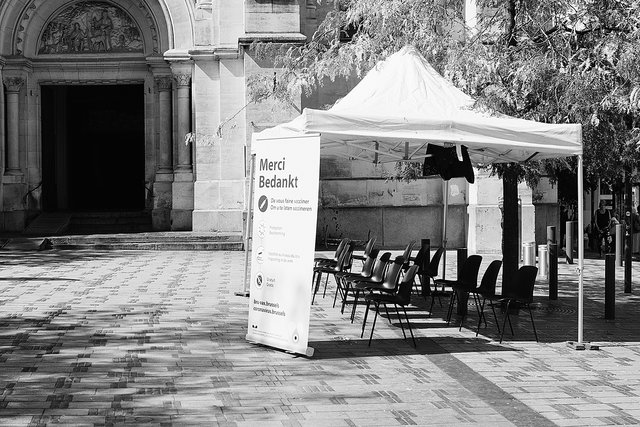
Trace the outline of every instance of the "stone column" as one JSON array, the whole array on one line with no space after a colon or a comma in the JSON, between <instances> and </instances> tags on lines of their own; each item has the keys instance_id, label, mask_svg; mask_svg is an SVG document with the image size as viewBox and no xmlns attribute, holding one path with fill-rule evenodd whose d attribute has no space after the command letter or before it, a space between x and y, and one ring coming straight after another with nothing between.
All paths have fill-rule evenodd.
<instances>
[{"instance_id":1,"label":"stone column","mask_svg":"<svg viewBox=\"0 0 640 427\"><path fill-rule=\"evenodd\" d=\"M158 144L157 153L158 157L156 174L153 186L153 199L152 222L154 230L171 230L171 224L172 192L173 172L172 157L173 148L172 115L172 76L162 76L155 78L155 81L158 93L158 114L157 118L158 124Z\"/></svg>"},{"instance_id":2,"label":"stone column","mask_svg":"<svg viewBox=\"0 0 640 427\"><path fill-rule=\"evenodd\" d=\"M488 171L473 169L476 175L475 183L469 185L468 202L468 212L469 230L467 242L467 247L470 253L502 253L502 231L501 220L502 218L499 203L502 197L502 182L499 178L490 176Z\"/></svg>"},{"instance_id":3,"label":"stone column","mask_svg":"<svg viewBox=\"0 0 640 427\"><path fill-rule=\"evenodd\" d=\"M171 98L172 80L170 76L160 77L155 79L159 95L159 152L158 173L172 173L172 121Z\"/></svg>"},{"instance_id":4,"label":"stone column","mask_svg":"<svg viewBox=\"0 0 640 427\"><path fill-rule=\"evenodd\" d=\"M20 167L19 144L19 129L20 119L19 115L20 103L19 93L25 82L23 78L19 77L5 77L4 81L7 91L6 99L7 111L6 113L7 117L7 169L4 175L23 175Z\"/></svg>"},{"instance_id":5,"label":"stone column","mask_svg":"<svg viewBox=\"0 0 640 427\"><path fill-rule=\"evenodd\" d=\"M2 181L2 212L0 212L0 228L4 231L24 231L26 220L26 213L23 198L26 192L25 176L20 167L20 91L26 81L21 77L4 77L3 81L6 88L6 118L7 124L6 128L7 166Z\"/></svg>"},{"instance_id":6,"label":"stone column","mask_svg":"<svg viewBox=\"0 0 640 427\"><path fill-rule=\"evenodd\" d=\"M174 123L175 150L177 157L175 164L172 191L171 230L179 231L192 230L192 215L194 207L194 179L191 158L191 142L185 143L186 135L191 132L191 114L190 91L191 74L190 70L191 64L176 64L173 75L176 88L175 105L177 109L177 123Z\"/></svg>"},{"instance_id":7,"label":"stone column","mask_svg":"<svg viewBox=\"0 0 640 427\"><path fill-rule=\"evenodd\" d=\"M190 118L190 89L191 75L186 73L174 74L174 78L177 88L177 118L178 122L176 127L177 131L177 157L176 171L192 171L191 160L191 146L185 143L185 136L191 131Z\"/></svg>"}]
</instances>

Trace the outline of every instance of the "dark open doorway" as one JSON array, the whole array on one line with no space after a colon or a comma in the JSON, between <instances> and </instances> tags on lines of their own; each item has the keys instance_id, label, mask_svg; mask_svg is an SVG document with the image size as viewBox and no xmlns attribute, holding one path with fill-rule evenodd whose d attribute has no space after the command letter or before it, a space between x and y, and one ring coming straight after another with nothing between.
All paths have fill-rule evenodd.
<instances>
[{"instance_id":1,"label":"dark open doorway","mask_svg":"<svg viewBox=\"0 0 640 427\"><path fill-rule=\"evenodd\" d=\"M108 85L98 86L86 85L66 86L58 85L42 86L43 210L48 211L70 210L75 211L99 211L144 210L144 172L145 164L144 141L144 90L142 84L128 85Z\"/></svg>"}]
</instances>

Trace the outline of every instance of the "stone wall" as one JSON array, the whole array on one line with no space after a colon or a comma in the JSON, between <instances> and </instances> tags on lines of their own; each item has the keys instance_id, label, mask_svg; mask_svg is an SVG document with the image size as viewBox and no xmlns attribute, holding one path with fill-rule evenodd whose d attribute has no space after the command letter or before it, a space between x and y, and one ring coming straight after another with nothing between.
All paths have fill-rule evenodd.
<instances>
[{"instance_id":1,"label":"stone wall","mask_svg":"<svg viewBox=\"0 0 640 427\"><path fill-rule=\"evenodd\" d=\"M330 240L344 237L365 240L369 234L376 236L379 246L401 248L410 241L428 238L433 246L439 246L442 240L443 206L443 181L437 177L428 177L406 182L381 178L344 178L322 179L320 186L320 195L317 234L317 243L321 245ZM462 179L452 179L449 187L450 195L449 200L447 234L449 248L464 247L466 239L466 181Z\"/></svg>"}]
</instances>

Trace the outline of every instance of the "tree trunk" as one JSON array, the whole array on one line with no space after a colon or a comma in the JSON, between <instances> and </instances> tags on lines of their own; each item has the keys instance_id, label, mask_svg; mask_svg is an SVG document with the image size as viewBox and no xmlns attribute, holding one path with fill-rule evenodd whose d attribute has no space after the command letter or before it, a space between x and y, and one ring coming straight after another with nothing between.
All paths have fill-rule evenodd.
<instances>
[{"instance_id":1,"label":"tree trunk","mask_svg":"<svg viewBox=\"0 0 640 427\"><path fill-rule=\"evenodd\" d=\"M512 46L512 47L517 45L516 34L516 23L515 19L516 13L516 0L509 0L506 5L508 18L506 31L507 41L508 46Z\"/></svg>"},{"instance_id":2,"label":"tree trunk","mask_svg":"<svg viewBox=\"0 0 640 427\"><path fill-rule=\"evenodd\" d=\"M519 248L519 229L518 206L518 181L516 173L510 170L506 170L503 176L503 280L503 294L507 293L510 286L512 286L514 278L519 266L520 253Z\"/></svg>"},{"instance_id":3,"label":"tree trunk","mask_svg":"<svg viewBox=\"0 0 640 427\"><path fill-rule=\"evenodd\" d=\"M514 284L514 280L519 264L520 257L519 238L518 195L518 180L517 173L511 167L504 168L503 181L503 281L502 294L508 294L509 290ZM506 3L506 11L508 16L507 27L505 28L507 45L512 47L517 45L516 38L516 0L508 0Z\"/></svg>"}]
</instances>

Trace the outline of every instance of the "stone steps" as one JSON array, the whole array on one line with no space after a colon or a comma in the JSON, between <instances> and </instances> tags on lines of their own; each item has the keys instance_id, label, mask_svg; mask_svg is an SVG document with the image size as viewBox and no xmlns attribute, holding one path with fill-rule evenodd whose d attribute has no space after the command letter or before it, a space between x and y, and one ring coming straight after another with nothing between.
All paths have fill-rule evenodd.
<instances>
[{"instance_id":1,"label":"stone steps","mask_svg":"<svg viewBox=\"0 0 640 427\"><path fill-rule=\"evenodd\" d=\"M44 248L63 249L121 250L225 250L238 251L243 249L243 242L241 234L206 232L150 232L148 233L130 233L50 236L45 239L36 237L19 237L7 240L3 246L4 249L40 250Z\"/></svg>"},{"instance_id":2,"label":"stone steps","mask_svg":"<svg viewBox=\"0 0 640 427\"><path fill-rule=\"evenodd\" d=\"M54 236L50 238L53 248L68 249L108 249L121 250L125 249L140 250L242 250L243 246L242 236L238 234L207 232L150 232L144 233L95 234L87 235Z\"/></svg>"},{"instance_id":3,"label":"stone steps","mask_svg":"<svg viewBox=\"0 0 640 427\"><path fill-rule=\"evenodd\" d=\"M43 236L54 235L66 232L68 230L72 215L70 213L60 212L47 212L41 214L30 223L24 231L24 235L33 236Z\"/></svg>"}]
</instances>

